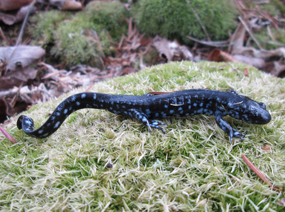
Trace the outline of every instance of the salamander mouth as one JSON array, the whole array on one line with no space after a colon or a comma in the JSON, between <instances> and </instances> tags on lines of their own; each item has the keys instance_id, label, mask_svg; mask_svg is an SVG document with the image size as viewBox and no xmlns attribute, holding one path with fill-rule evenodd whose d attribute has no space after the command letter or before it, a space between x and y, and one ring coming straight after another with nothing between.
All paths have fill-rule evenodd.
<instances>
[{"instance_id":1,"label":"salamander mouth","mask_svg":"<svg viewBox=\"0 0 285 212\"><path fill-rule=\"evenodd\" d=\"M271 115L268 113L270 112L264 111L261 113L261 118L257 120L256 119L256 124L266 124L270 122L271 120Z\"/></svg>"}]
</instances>

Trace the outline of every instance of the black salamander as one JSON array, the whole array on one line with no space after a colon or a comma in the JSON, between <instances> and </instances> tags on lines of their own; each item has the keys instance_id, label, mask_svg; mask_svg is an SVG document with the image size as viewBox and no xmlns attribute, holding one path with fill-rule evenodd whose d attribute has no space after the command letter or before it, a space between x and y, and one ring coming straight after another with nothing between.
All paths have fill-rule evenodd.
<instances>
[{"instance_id":1,"label":"black salamander","mask_svg":"<svg viewBox=\"0 0 285 212\"><path fill-rule=\"evenodd\" d=\"M214 115L217 123L220 128L228 134L231 142L234 136L243 140L245 135L232 128L223 118L227 115L245 122L255 124L266 124L271 120L271 116L267 110L265 104L261 102L257 102L245 96L239 95L233 90L227 92L203 89L192 89L159 95L144 95L140 96L126 95L112 95L97 93L86 92L73 95L64 100L55 110L45 123L35 131L33 120L29 117L23 115L18 118L17 125L18 129L22 129L27 134L33 137L44 138L53 134L70 114L79 109L88 108L104 109L116 114L131 117L141 122L148 127L150 132L152 128L156 128L165 133L164 129L160 126L168 126L162 122L153 119L157 119L171 117L181 117L202 114Z\"/></svg>"}]
</instances>

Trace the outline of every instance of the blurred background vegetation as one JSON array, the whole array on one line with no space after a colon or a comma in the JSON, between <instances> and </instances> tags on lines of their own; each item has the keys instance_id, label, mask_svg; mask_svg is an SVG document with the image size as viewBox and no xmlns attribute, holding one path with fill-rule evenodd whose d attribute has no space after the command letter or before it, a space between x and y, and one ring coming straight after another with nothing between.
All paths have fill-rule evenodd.
<instances>
[{"instance_id":1,"label":"blurred background vegetation","mask_svg":"<svg viewBox=\"0 0 285 212\"><path fill-rule=\"evenodd\" d=\"M48 55L54 60L58 59L67 67L80 63L87 64L97 67L101 67L102 63L100 59L102 55L109 56L114 56L114 49L110 47L115 43L120 41L121 36L127 34L128 25L126 20L131 17L141 33L145 33L146 37L151 37L159 35L170 40L176 39L180 44L192 45L194 43L186 36L191 36L197 39L204 39L209 38L214 41L229 39L229 33L233 33L237 26L238 12L233 1L223 0L193 0L189 1L173 0L136 0L127 10L124 4L129 0L123 1L112 1L106 2L98 1L94 1L88 4L84 10L76 13L66 12L54 10L41 12L29 19L33 23L29 29L34 39L33 44L40 45L46 49ZM273 0L268 4L260 5L263 9L267 10L272 14L282 13L284 9L283 4L277 0ZM256 35L256 37L262 44L264 48L275 48L267 41L270 39L267 32L261 32ZM284 42L284 32L281 30L272 31L279 42ZM249 6L254 1L248 1Z\"/></svg>"}]
</instances>

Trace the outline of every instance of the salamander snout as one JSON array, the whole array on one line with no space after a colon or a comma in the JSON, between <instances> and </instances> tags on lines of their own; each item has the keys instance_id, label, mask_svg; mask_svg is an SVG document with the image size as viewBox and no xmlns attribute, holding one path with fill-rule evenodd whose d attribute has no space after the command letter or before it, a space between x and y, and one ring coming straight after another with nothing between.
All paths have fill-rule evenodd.
<instances>
[{"instance_id":1,"label":"salamander snout","mask_svg":"<svg viewBox=\"0 0 285 212\"><path fill-rule=\"evenodd\" d=\"M266 110L266 107L264 103L260 102L259 103L255 105L256 104L251 105L250 110L251 112L254 117L252 120L253 120L253 123L258 124L266 124L270 122L271 121L271 117L270 113Z\"/></svg>"},{"instance_id":2,"label":"salamander snout","mask_svg":"<svg viewBox=\"0 0 285 212\"><path fill-rule=\"evenodd\" d=\"M270 122L271 120L271 116L268 111L264 110L261 112L260 113L260 117L262 118L258 119L257 118L257 123L255 124L266 124Z\"/></svg>"}]
</instances>

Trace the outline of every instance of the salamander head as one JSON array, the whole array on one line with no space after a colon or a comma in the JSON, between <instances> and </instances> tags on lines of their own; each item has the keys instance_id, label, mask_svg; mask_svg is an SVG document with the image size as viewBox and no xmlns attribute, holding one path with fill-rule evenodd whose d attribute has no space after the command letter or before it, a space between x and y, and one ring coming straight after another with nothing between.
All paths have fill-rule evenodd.
<instances>
[{"instance_id":1,"label":"salamander head","mask_svg":"<svg viewBox=\"0 0 285 212\"><path fill-rule=\"evenodd\" d=\"M249 108L248 108L251 120L249 123L260 124L265 124L269 123L271 119L271 115L269 113L266 109L266 105L264 103L260 102L259 103L252 100L251 104L249 104Z\"/></svg>"},{"instance_id":2,"label":"salamander head","mask_svg":"<svg viewBox=\"0 0 285 212\"><path fill-rule=\"evenodd\" d=\"M231 105L236 105L236 109L235 107L231 107L231 111L235 111L235 113L229 113L232 117L237 118L237 116L231 114L237 114L238 112L238 119L242 120L245 122L255 124L265 124L269 123L271 119L271 115L269 113L266 109L266 105L265 104L261 102L257 102L247 97L243 96L241 96L241 100L239 104L237 103L231 103Z\"/></svg>"}]
</instances>

